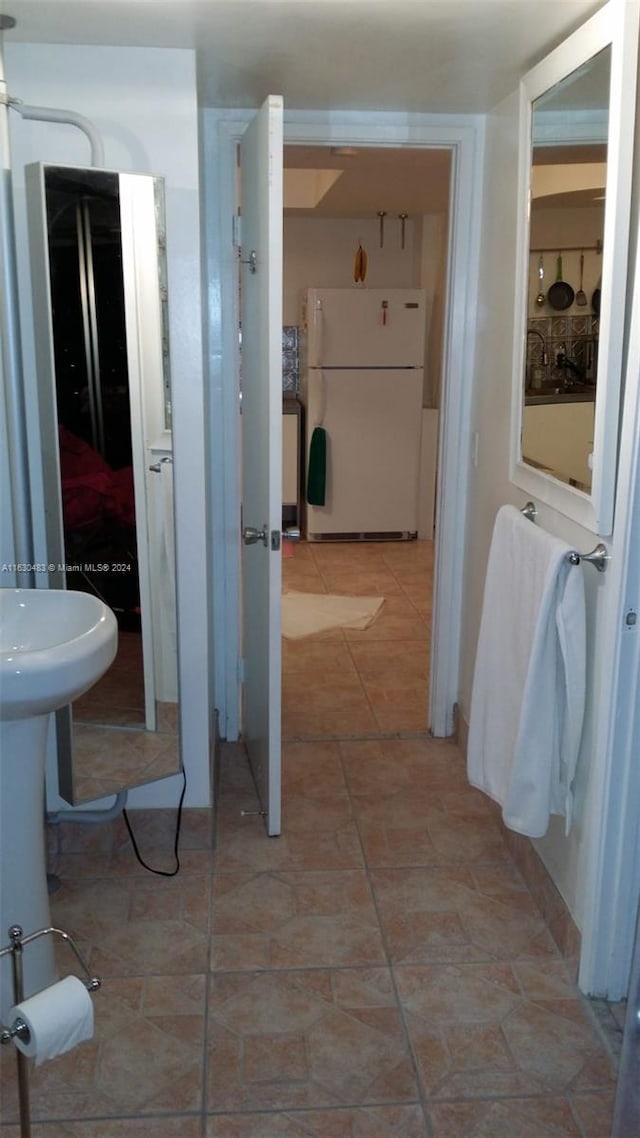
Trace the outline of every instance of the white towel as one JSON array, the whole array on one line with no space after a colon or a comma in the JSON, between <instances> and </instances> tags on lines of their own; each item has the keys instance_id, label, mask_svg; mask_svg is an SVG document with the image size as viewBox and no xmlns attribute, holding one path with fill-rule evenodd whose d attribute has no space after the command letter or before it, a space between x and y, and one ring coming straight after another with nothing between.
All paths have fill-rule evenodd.
<instances>
[{"instance_id":1,"label":"white towel","mask_svg":"<svg viewBox=\"0 0 640 1138\"><path fill-rule=\"evenodd\" d=\"M571 792L581 739L585 701L585 608L583 570L567 562L570 546L534 524L513 506L502 506L497 515L490 549L472 693L467 761L468 781L501 803L504 822L511 829L535 838L546 834L550 814L565 814L567 833L571 822Z\"/></svg>"}]
</instances>

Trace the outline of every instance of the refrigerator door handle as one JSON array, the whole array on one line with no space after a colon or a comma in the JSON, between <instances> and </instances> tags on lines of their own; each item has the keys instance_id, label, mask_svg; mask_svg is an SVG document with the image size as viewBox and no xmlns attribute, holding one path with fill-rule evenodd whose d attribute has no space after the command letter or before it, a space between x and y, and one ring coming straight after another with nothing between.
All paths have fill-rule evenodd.
<instances>
[{"instance_id":1,"label":"refrigerator door handle","mask_svg":"<svg viewBox=\"0 0 640 1138\"><path fill-rule=\"evenodd\" d=\"M317 426L324 427L327 405L327 380L323 369L319 369L318 374L320 382L320 398L316 423Z\"/></svg>"},{"instance_id":2,"label":"refrigerator door handle","mask_svg":"<svg viewBox=\"0 0 640 1138\"><path fill-rule=\"evenodd\" d=\"M314 332L315 358L312 362L312 366L322 366L323 352L323 341L324 325L322 303L321 298L317 297L314 302L312 317Z\"/></svg>"}]
</instances>

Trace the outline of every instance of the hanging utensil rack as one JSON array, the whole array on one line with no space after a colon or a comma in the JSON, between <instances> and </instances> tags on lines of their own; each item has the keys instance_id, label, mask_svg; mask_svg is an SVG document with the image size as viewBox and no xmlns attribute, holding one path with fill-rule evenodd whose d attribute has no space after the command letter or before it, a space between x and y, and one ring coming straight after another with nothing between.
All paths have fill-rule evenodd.
<instances>
[{"instance_id":1,"label":"hanging utensil rack","mask_svg":"<svg viewBox=\"0 0 640 1138\"><path fill-rule=\"evenodd\" d=\"M548 247L530 247L529 254L552 253L579 252L595 251L598 255L603 253L603 242L598 239L595 244L591 245L556 246Z\"/></svg>"}]
</instances>

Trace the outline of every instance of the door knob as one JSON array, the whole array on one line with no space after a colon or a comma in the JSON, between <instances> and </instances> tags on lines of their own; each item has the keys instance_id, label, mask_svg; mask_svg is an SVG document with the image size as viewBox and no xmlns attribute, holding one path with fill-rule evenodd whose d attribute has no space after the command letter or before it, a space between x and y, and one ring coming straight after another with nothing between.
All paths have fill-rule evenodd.
<instances>
[{"instance_id":1,"label":"door knob","mask_svg":"<svg viewBox=\"0 0 640 1138\"><path fill-rule=\"evenodd\" d=\"M265 525L263 529L259 530L257 528L249 526L244 527L242 535L244 544L249 545L255 544L261 541L266 547L268 543L267 527Z\"/></svg>"},{"instance_id":2,"label":"door knob","mask_svg":"<svg viewBox=\"0 0 640 1138\"><path fill-rule=\"evenodd\" d=\"M282 536L287 540L292 541L299 541L301 537L301 532L299 528L295 527L289 527L282 532Z\"/></svg>"}]
</instances>

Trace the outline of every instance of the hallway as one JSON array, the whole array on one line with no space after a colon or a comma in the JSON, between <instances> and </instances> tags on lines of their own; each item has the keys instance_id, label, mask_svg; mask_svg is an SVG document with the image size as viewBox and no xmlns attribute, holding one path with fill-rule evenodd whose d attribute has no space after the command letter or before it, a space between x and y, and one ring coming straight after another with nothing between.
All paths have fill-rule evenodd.
<instances>
[{"instance_id":1,"label":"hallway","mask_svg":"<svg viewBox=\"0 0 640 1138\"><path fill-rule=\"evenodd\" d=\"M51 868L62 877L62 887L52 898L53 920L77 937L104 986L95 996L97 1038L32 1073L34 1138L609 1138L614 1085L613 1064L590 1008L572 983L572 963L563 960L503 841L493 805L466 783L463 757L454 742L429 739L421 726L429 605L424 572L431 550L415 546L363 547L300 547L284 564L287 585L297 589L375 592L388 598L376 623L365 633L342 632L284 645L283 837L267 839L241 744L224 745L215 852L208 811L187 811L180 845L181 871L177 878L151 877L136 862L121 818L110 827L62 826L54 832ZM131 816L143 857L154 867L172 870L173 810ZM15 1073L4 1048L2 1138L17 1138Z\"/></svg>"},{"instance_id":2,"label":"hallway","mask_svg":"<svg viewBox=\"0 0 640 1138\"><path fill-rule=\"evenodd\" d=\"M337 738L426 731L429 672L429 651L434 553L432 541L364 543L302 543L291 548L292 556L283 560L283 591L385 597L382 610L366 631L342 629L299 640L283 640L283 738Z\"/></svg>"}]
</instances>

